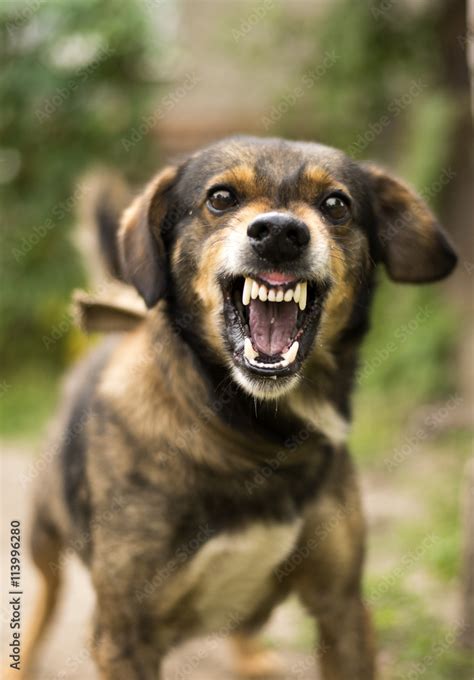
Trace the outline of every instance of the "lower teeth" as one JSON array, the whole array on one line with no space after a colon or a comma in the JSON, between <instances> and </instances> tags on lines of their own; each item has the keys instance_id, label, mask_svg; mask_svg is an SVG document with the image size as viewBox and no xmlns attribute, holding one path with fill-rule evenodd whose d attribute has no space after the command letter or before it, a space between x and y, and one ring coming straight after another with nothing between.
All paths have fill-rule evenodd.
<instances>
[{"instance_id":1,"label":"lower teeth","mask_svg":"<svg viewBox=\"0 0 474 680\"><path fill-rule=\"evenodd\" d=\"M260 368L283 368L288 366L295 361L299 347L299 341L294 341L287 352L283 353L280 361L273 363L260 362L255 359L259 355L254 349L250 338L246 338L244 344L244 355L251 365Z\"/></svg>"}]
</instances>

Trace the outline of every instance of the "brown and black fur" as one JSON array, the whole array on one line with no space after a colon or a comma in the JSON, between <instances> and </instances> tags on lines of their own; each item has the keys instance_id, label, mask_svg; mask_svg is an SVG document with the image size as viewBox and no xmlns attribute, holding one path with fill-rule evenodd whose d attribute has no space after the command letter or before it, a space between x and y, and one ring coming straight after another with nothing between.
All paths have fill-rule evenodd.
<instances>
[{"instance_id":1,"label":"brown and black fur","mask_svg":"<svg viewBox=\"0 0 474 680\"><path fill-rule=\"evenodd\" d=\"M355 472L344 441L359 346L367 329L376 266L382 263L395 281L420 282L440 279L451 271L457 258L425 204L410 189L378 168L354 163L342 153L319 145L242 137L219 142L159 174L123 215L119 239L122 278L136 287L150 308L144 320L128 333L109 338L77 369L67 396L58 454L36 500L32 555L49 583L49 612L57 585L61 551L72 545L90 569L97 597L93 651L101 677L110 680L156 680L163 657L172 646L193 635L229 633L236 636L242 672L259 672L259 654L249 642L275 606L291 592L298 595L319 626L319 659L324 680L369 680L374 677L374 651L368 613L360 597L365 531ZM312 241L326 240L330 274L321 286L317 328L295 375L271 381L252 374L236 380L233 364L238 347L226 333L222 284L229 238L245 240L245 228L255 216L271 209L293 214L308 225ZM316 208L319 195L344 186L353 199L349 223L330 229ZM242 201L234 212L216 217L206 209L206 191L213 184L231 185ZM251 563L257 568L274 548L277 561L253 594ZM233 568L226 556L235 542L244 571L233 573L235 583L223 585L223 570ZM251 539L274 537L259 558L259 544L252 559ZM225 546L213 557L210 546Z\"/></svg>"}]
</instances>

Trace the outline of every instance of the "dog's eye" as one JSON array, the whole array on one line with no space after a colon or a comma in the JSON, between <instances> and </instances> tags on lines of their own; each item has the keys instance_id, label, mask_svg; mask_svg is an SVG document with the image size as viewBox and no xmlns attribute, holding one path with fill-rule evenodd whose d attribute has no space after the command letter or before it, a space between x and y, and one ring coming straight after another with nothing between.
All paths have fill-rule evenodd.
<instances>
[{"instance_id":1,"label":"dog's eye","mask_svg":"<svg viewBox=\"0 0 474 680\"><path fill-rule=\"evenodd\" d=\"M338 223L346 221L350 215L350 209L348 199L339 194L333 194L325 198L320 207L320 208L324 215L334 222Z\"/></svg>"},{"instance_id":2,"label":"dog's eye","mask_svg":"<svg viewBox=\"0 0 474 680\"><path fill-rule=\"evenodd\" d=\"M223 212L237 205L238 203L236 196L232 191L226 188L217 188L219 189L212 190L208 197L207 204L210 210L218 213Z\"/></svg>"}]
</instances>

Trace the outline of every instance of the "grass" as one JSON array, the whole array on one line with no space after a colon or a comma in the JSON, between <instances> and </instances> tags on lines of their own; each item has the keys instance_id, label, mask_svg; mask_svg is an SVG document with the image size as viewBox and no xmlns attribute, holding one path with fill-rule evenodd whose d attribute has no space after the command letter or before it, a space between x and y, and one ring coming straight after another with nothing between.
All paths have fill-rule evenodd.
<instances>
[{"instance_id":1,"label":"grass","mask_svg":"<svg viewBox=\"0 0 474 680\"><path fill-rule=\"evenodd\" d=\"M3 438L29 440L37 439L54 409L57 397L58 387L58 375L48 368L31 367L17 373L14 377L5 379L0 398L0 434Z\"/></svg>"},{"instance_id":2,"label":"grass","mask_svg":"<svg viewBox=\"0 0 474 680\"><path fill-rule=\"evenodd\" d=\"M383 680L455 680L472 680L473 656L457 648L456 641L459 624L459 579L461 571L460 557L463 536L460 518L464 466L472 453L472 434L462 428L447 429L438 433L419 447L417 454L406 459L394 472L382 479L382 484L392 492L403 494L417 501L422 508L419 514L407 512L404 517L392 517L389 526L374 527L369 534L371 556L366 583L366 595L374 610L376 629L382 654ZM372 466L365 460L366 476L370 479ZM387 553L392 557L390 569L386 569ZM377 555L383 558L379 567Z\"/></svg>"},{"instance_id":3,"label":"grass","mask_svg":"<svg viewBox=\"0 0 474 680\"><path fill-rule=\"evenodd\" d=\"M472 680L472 661L467 653L458 649L455 644L457 632L455 627L447 625L427 612L423 598L409 591L400 584L392 583L391 588L382 595L373 608L379 647L384 650L381 666L381 675L384 680ZM372 579L367 586L367 593L370 598L372 588L380 593L380 585L377 579Z\"/></svg>"}]
</instances>

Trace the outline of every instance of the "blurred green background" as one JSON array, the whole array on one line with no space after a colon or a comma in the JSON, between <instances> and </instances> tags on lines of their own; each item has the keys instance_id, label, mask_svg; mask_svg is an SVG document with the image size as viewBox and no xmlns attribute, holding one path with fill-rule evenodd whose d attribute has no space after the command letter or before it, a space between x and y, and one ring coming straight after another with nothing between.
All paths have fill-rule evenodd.
<instances>
[{"instance_id":1,"label":"blurred green background","mask_svg":"<svg viewBox=\"0 0 474 680\"><path fill-rule=\"evenodd\" d=\"M403 678L430 654L433 643L447 634L456 623L461 545L458 511L462 469L471 449L472 377L472 241L472 174L465 4L457 0L432 2L263 0L259 2L204 0L87 0L11 2L0 3L1 63L0 165L2 268L0 348L3 361L0 389L1 433L8 441L36 441L56 401L58 376L89 344L71 323L69 303L72 288L87 285L87 273L70 237L88 193L80 182L85 172L98 165L117 169L134 185L138 185L171 156L180 156L212 138L239 131L319 140L342 148L357 158L371 158L388 165L413 184L439 214L461 249L460 268L449 282L426 287L394 286L381 272L372 330L364 349L355 404L356 424L352 443L369 488L369 515L373 504L375 516L367 582L368 598L374 598L384 677ZM429 663L423 678L471 678L469 658L451 643ZM412 553L432 529L440 541L390 580L390 588L381 589L400 557ZM410 510L394 517L384 515L385 503L406 498ZM303 622L299 644L309 644Z\"/></svg>"}]
</instances>

